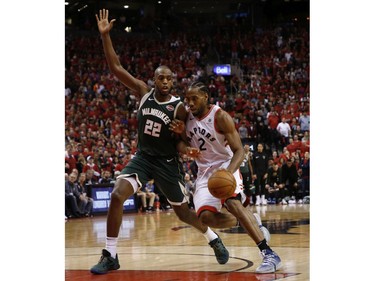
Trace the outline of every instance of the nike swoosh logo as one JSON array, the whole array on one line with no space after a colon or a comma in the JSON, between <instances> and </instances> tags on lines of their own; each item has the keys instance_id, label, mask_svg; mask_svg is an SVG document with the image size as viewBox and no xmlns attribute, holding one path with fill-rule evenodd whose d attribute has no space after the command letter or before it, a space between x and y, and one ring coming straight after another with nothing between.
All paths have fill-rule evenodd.
<instances>
[{"instance_id":1,"label":"nike swoosh logo","mask_svg":"<svg viewBox=\"0 0 375 281\"><path fill-rule=\"evenodd\" d=\"M148 98L150 99L147 99L151 101L156 100L154 99Z\"/></svg>"},{"instance_id":2,"label":"nike swoosh logo","mask_svg":"<svg viewBox=\"0 0 375 281\"><path fill-rule=\"evenodd\" d=\"M167 162L169 162L173 161L174 158L170 159L167 159Z\"/></svg>"}]
</instances>

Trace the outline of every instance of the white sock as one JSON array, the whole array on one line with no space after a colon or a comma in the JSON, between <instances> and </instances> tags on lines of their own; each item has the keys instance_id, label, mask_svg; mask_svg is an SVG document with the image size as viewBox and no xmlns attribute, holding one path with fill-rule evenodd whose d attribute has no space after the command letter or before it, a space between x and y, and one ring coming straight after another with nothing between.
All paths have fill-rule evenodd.
<instances>
[{"instance_id":1,"label":"white sock","mask_svg":"<svg viewBox=\"0 0 375 281\"><path fill-rule=\"evenodd\" d=\"M106 237L106 250L111 253L111 257L116 258L117 250L117 244L118 238L116 237Z\"/></svg>"},{"instance_id":2,"label":"white sock","mask_svg":"<svg viewBox=\"0 0 375 281\"><path fill-rule=\"evenodd\" d=\"M208 242L210 242L215 239L218 238L218 235L214 232L208 227L207 231L203 234L205 238L206 238Z\"/></svg>"}]
</instances>

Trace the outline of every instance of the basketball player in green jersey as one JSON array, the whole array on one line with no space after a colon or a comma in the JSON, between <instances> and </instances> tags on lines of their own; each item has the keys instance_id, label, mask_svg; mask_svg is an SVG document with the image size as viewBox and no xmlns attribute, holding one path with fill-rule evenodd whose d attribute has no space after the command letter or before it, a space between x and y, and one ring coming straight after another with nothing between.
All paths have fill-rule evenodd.
<instances>
[{"instance_id":1,"label":"basketball player in green jersey","mask_svg":"<svg viewBox=\"0 0 375 281\"><path fill-rule=\"evenodd\" d=\"M117 252L117 242L119 231L122 221L123 203L142 186L146 184L150 179L154 179L155 184L166 197L180 220L192 226L202 233L215 253L217 261L221 264L226 263L230 257L219 236L205 225L200 222L195 212L189 208L184 185L184 176L182 165L179 161L177 149L178 139L169 127L173 119L186 120L186 110L180 99L170 94L173 84L172 71L166 66L159 66L154 73L155 87L151 89L142 81L134 77L122 67L113 47L109 33L115 20L108 21L108 10L102 9L96 17L105 55L110 71L141 100L138 111L138 145L136 154L116 179L114 189L111 195L111 199L107 217L107 229L106 246L99 261L90 271L94 274L104 274L111 270L116 270L120 268Z\"/></svg>"}]
</instances>

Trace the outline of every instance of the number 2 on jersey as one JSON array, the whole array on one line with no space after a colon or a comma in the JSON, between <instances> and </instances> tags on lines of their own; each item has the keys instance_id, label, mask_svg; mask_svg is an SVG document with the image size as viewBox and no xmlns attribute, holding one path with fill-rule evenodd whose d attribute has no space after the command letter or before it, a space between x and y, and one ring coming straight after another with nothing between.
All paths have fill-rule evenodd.
<instances>
[{"instance_id":1,"label":"number 2 on jersey","mask_svg":"<svg viewBox=\"0 0 375 281\"><path fill-rule=\"evenodd\" d=\"M206 150L205 146L204 148L205 140L203 138L199 138L198 141L200 142L200 146L199 147L200 151Z\"/></svg>"}]
</instances>

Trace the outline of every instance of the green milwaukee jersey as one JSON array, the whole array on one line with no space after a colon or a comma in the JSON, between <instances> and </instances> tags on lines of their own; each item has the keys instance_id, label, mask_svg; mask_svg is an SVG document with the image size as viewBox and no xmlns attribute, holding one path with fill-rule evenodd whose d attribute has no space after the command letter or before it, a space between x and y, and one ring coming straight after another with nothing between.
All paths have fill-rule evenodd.
<instances>
[{"instance_id":1,"label":"green milwaukee jersey","mask_svg":"<svg viewBox=\"0 0 375 281\"><path fill-rule=\"evenodd\" d=\"M183 104L179 97L172 97L169 101L163 102L158 102L155 98L154 93L154 88L141 99L141 100L137 115L138 123L138 151L152 156L165 157L173 157L177 155L176 142L173 132L168 129L171 122L176 116L177 108L184 105Z\"/></svg>"}]
</instances>

